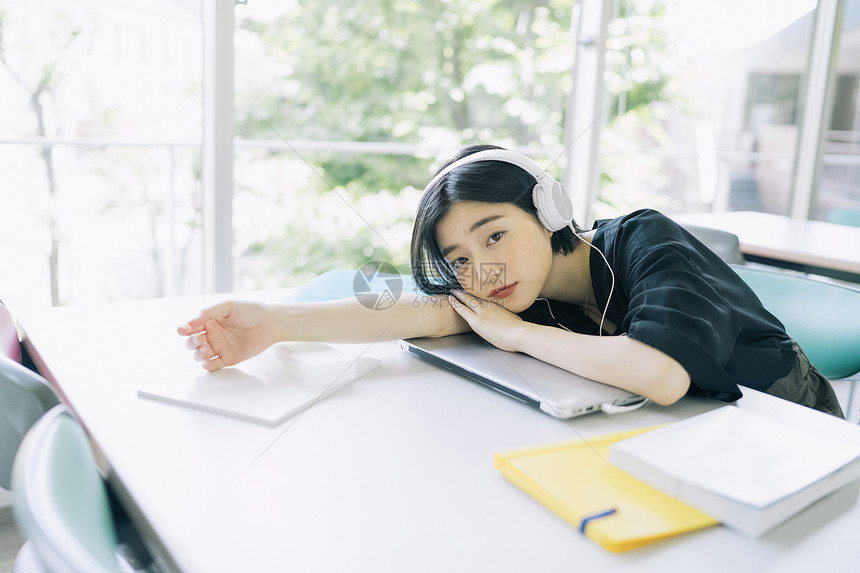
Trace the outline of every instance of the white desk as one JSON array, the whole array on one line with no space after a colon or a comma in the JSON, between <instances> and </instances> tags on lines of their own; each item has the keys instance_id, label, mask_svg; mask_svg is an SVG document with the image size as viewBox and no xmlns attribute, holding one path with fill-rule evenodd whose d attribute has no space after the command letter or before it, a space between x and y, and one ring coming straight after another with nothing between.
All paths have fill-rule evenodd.
<instances>
[{"instance_id":1,"label":"white desk","mask_svg":"<svg viewBox=\"0 0 860 573\"><path fill-rule=\"evenodd\" d=\"M738 236L742 253L749 260L854 282L860 282L860 228L816 221L794 219L778 215L756 212L723 212L715 213L681 214L672 217L679 222L714 228L730 232Z\"/></svg>"},{"instance_id":2,"label":"white desk","mask_svg":"<svg viewBox=\"0 0 860 573\"><path fill-rule=\"evenodd\" d=\"M710 401L686 399L673 407L650 406L622 415L595 414L564 423L476 384L429 365L387 343L376 344L367 354L383 358L383 366L312 408L294 422L271 428L137 397L137 387L190 367L191 357L174 327L194 314L204 302L199 299L172 299L87 307L54 308L25 314L21 319L30 346L82 420L110 468L109 478L147 539L171 570L197 573L292 571L496 571L772 571L853 570L857 564L860 517L855 490L842 490L816 504L759 540L750 540L719 526L622 554L610 554L505 480L492 466L494 452L677 420L721 405ZM750 390L738 404L802 424L821 423L823 415ZM860 442L860 428L844 422L847 439Z\"/></svg>"}]
</instances>

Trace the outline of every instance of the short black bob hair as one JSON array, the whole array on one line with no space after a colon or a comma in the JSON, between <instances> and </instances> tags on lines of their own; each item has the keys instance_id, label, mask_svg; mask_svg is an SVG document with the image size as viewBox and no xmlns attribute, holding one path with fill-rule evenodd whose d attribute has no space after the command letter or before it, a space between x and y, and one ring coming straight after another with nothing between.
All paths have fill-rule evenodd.
<instances>
[{"instance_id":1,"label":"short black bob hair","mask_svg":"<svg viewBox=\"0 0 860 573\"><path fill-rule=\"evenodd\" d=\"M513 203L538 221L537 212L532 199L532 190L536 184L536 178L520 167L500 160L486 160L464 165L450 172L424 193L419 202L411 242L411 270L416 286L426 294L448 294L453 290L461 288L456 276L439 249L436 237L436 226L456 202L473 201L489 203ZM573 222L576 233L569 227L554 232L551 238L551 246L554 254L567 254L573 251L580 240L577 235L583 231ZM476 145L464 148L438 170L437 174L455 161L479 151L504 148L491 145Z\"/></svg>"}]
</instances>

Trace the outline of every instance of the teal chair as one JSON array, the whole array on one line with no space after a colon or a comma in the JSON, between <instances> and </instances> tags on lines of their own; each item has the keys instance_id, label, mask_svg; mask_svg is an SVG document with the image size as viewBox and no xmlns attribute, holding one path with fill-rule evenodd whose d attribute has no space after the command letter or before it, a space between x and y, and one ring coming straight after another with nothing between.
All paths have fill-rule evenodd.
<instances>
[{"instance_id":1,"label":"teal chair","mask_svg":"<svg viewBox=\"0 0 860 573\"><path fill-rule=\"evenodd\" d=\"M6 356L0 355L0 487L10 491L12 487L12 469L15 457L24 438L33 425L48 411L59 404L57 396L47 381L39 375Z\"/></svg>"},{"instance_id":2,"label":"teal chair","mask_svg":"<svg viewBox=\"0 0 860 573\"><path fill-rule=\"evenodd\" d=\"M395 299L404 293L414 293L418 290L411 275L393 274L380 273L371 277L367 277L357 270L343 269L330 269L298 287L284 299L293 302L315 302L342 299L367 297L364 301L370 303L373 299L373 295L380 295L388 290Z\"/></svg>"},{"instance_id":3,"label":"teal chair","mask_svg":"<svg viewBox=\"0 0 860 573\"><path fill-rule=\"evenodd\" d=\"M860 209L834 208L828 211L827 218L828 222L845 225L860 227Z\"/></svg>"},{"instance_id":4,"label":"teal chair","mask_svg":"<svg viewBox=\"0 0 860 573\"><path fill-rule=\"evenodd\" d=\"M22 457L31 454L20 453L26 449L33 450L35 446L24 446L36 439L30 437L45 418L58 410L64 408L48 382L38 374L5 356L0 355L0 487L15 492L16 502L24 495L16 489L21 486L14 477L13 472ZM141 571L155 572L160 569L144 546L139 536L121 506L113 497L109 497L112 519L119 541L115 543L115 550L120 556L119 562L122 572ZM12 573L45 573L53 570L45 561L38 543L31 538L23 546L15 558ZM14 507L19 528L25 536L30 534L28 527L20 522L17 513L20 508ZM29 478L24 478L24 487L29 487ZM65 487L60 481L53 484ZM82 496L80 502L85 503L86 499ZM96 499L95 504L101 505L101 501ZM66 417L72 422L71 418L66 412ZM86 459L81 463L90 463Z\"/></svg>"},{"instance_id":5,"label":"teal chair","mask_svg":"<svg viewBox=\"0 0 860 573\"><path fill-rule=\"evenodd\" d=\"M32 427L22 444L14 463L13 480L15 495L14 509L17 522L23 533L27 535L45 569L53 573L118 573L122 571L116 552L117 540L106 487L98 470L86 434L64 405L59 405L46 414Z\"/></svg>"},{"instance_id":6,"label":"teal chair","mask_svg":"<svg viewBox=\"0 0 860 573\"><path fill-rule=\"evenodd\" d=\"M852 377L860 371L860 291L840 285L786 272L745 266L732 267L753 290L766 308L783 323L787 331L799 344L819 372L829 379L836 380ZM850 398L846 414L848 416L852 405ZM851 389L852 398L854 385L852 380Z\"/></svg>"},{"instance_id":7,"label":"teal chair","mask_svg":"<svg viewBox=\"0 0 860 573\"><path fill-rule=\"evenodd\" d=\"M19 358L17 333L12 322L4 322L0 315L0 327L12 325L11 332L6 331L7 336L4 340L14 342L4 346L0 355L0 487L7 490L12 490L12 471L15 458L26 435L36 422L48 411L59 404L59 400L47 381L36 373L17 362ZM15 558L12 573L40 573L46 570L35 554L31 543L26 541ZM0 312L5 309L0 304Z\"/></svg>"}]
</instances>

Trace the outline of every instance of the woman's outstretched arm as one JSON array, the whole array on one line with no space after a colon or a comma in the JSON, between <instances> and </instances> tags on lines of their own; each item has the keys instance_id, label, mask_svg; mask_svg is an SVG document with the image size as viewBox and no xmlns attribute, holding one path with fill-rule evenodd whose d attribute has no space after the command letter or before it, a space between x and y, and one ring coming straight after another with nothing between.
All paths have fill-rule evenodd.
<instances>
[{"instance_id":1,"label":"woman's outstretched arm","mask_svg":"<svg viewBox=\"0 0 860 573\"><path fill-rule=\"evenodd\" d=\"M273 344L286 341L369 342L426 336L440 336L468 331L471 327L451 307L446 297L404 293L395 304L386 309L369 309L354 298L321 302L271 304L241 301L227 301L202 310L199 315L177 329L180 335L187 336L186 345L205 369L212 371L241 362L258 354Z\"/></svg>"}]
</instances>

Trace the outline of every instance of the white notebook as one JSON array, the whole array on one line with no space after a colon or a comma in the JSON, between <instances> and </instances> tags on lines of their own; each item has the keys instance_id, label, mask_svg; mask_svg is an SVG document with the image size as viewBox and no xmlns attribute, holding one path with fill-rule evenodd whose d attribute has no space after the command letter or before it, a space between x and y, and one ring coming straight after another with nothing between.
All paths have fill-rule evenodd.
<instances>
[{"instance_id":1,"label":"white notebook","mask_svg":"<svg viewBox=\"0 0 860 573\"><path fill-rule=\"evenodd\" d=\"M352 381L377 367L381 363L378 359L367 357L354 357L323 343L305 342L278 343L259 355L235 366L212 372L205 371L199 365L137 390L139 396L171 403L268 425L276 425L307 409Z\"/></svg>"},{"instance_id":2,"label":"white notebook","mask_svg":"<svg viewBox=\"0 0 860 573\"><path fill-rule=\"evenodd\" d=\"M615 443L610 447L609 462L634 477L712 516L728 526L754 537L766 532L827 494L860 478L860 445L837 441L828 437L801 430L734 406L727 406ZM833 418L832 423L846 424L843 420Z\"/></svg>"}]
</instances>

